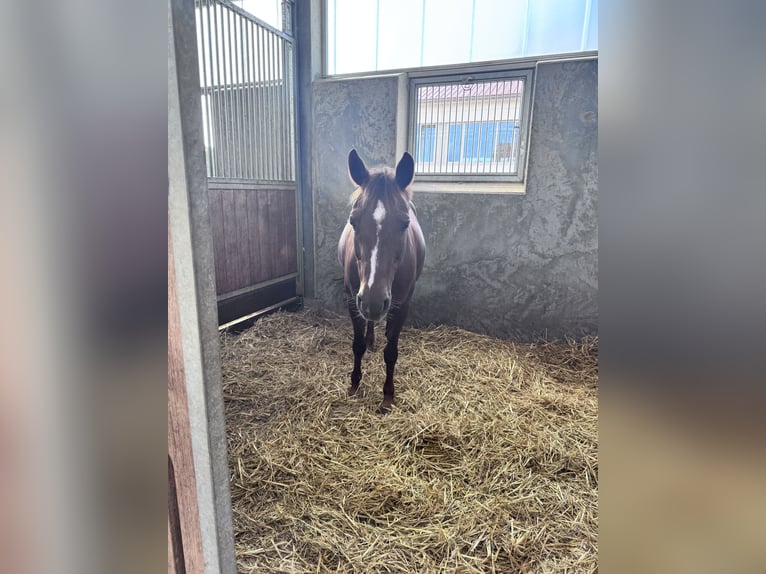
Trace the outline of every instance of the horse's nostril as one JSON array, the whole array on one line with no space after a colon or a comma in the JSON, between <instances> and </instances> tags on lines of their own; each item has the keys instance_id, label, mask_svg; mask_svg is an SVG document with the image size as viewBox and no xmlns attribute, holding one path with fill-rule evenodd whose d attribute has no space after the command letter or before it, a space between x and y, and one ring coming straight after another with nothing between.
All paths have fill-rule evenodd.
<instances>
[{"instance_id":1,"label":"horse's nostril","mask_svg":"<svg viewBox=\"0 0 766 574\"><path fill-rule=\"evenodd\" d=\"M383 304L383 310L385 311L389 309L390 305L390 298L385 298Z\"/></svg>"}]
</instances>

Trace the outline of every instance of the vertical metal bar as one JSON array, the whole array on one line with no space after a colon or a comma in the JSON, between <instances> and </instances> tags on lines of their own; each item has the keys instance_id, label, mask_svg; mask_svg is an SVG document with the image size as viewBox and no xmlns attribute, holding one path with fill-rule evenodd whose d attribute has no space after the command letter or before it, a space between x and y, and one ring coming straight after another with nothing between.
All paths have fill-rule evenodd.
<instances>
[{"instance_id":1,"label":"vertical metal bar","mask_svg":"<svg viewBox=\"0 0 766 574\"><path fill-rule=\"evenodd\" d=\"M215 108L215 91L214 87L215 81L213 77L213 33L210 18L210 0L205 0L205 20L207 23L207 40L206 44L208 55L207 59L208 69L210 73L210 83L208 86L207 108L208 112L208 133L210 136L210 146L211 152L210 173L209 177L214 177L218 170L218 147L215 140L216 134L215 121L216 117Z\"/></svg>"},{"instance_id":2,"label":"vertical metal bar","mask_svg":"<svg viewBox=\"0 0 766 574\"><path fill-rule=\"evenodd\" d=\"M422 127L425 122L426 91L427 86L421 84L418 89L418 107L417 122L415 134L415 144L416 162L422 163L423 154L422 149ZM421 165L421 168L424 174L426 170L425 166Z\"/></svg>"},{"instance_id":3,"label":"vertical metal bar","mask_svg":"<svg viewBox=\"0 0 766 574\"><path fill-rule=\"evenodd\" d=\"M476 153L476 160L475 173L479 173L482 165L481 159L482 155L482 140L483 132L482 117L483 109L482 111L483 100L482 91L485 84L477 82L476 89L475 114L477 126Z\"/></svg>"},{"instance_id":4,"label":"vertical metal bar","mask_svg":"<svg viewBox=\"0 0 766 574\"><path fill-rule=\"evenodd\" d=\"M238 24L237 28L239 43L239 87L238 92L240 103L241 136L242 144L241 150L242 162L242 172L241 176L244 178L249 178L249 158L247 141L247 116L246 95L245 91L246 87L245 79L246 75L246 71L243 26L244 17L238 14Z\"/></svg>"},{"instance_id":5,"label":"vertical metal bar","mask_svg":"<svg viewBox=\"0 0 766 574\"><path fill-rule=\"evenodd\" d=\"M293 180L298 184L298 179L300 175L298 164L298 149L299 144L298 123L298 106L299 104L297 94L297 52L295 43L291 41L290 46L290 88L291 110L291 143L293 151L291 155L292 169L291 171Z\"/></svg>"},{"instance_id":6,"label":"vertical metal bar","mask_svg":"<svg viewBox=\"0 0 766 574\"><path fill-rule=\"evenodd\" d=\"M457 145L457 161L453 163L451 173L454 173L459 170L459 165L462 154L462 144L465 128L462 121L462 116L458 121L458 110L462 111L459 104L460 100L461 88L459 82L456 82L454 93L454 108L453 112L455 121L460 127Z\"/></svg>"},{"instance_id":7,"label":"vertical metal bar","mask_svg":"<svg viewBox=\"0 0 766 574\"><path fill-rule=\"evenodd\" d=\"M205 144L209 138L207 134L207 125L205 109L207 102L207 97L205 94L205 88L207 75L205 72L205 33L203 29L202 10L202 1L198 0L194 2L194 33L197 38L197 66L199 74L200 100L200 108L202 112L202 144L204 149L205 165L205 174L207 175L210 170L210 154L208 150L209 146Z\"/></svg>"},{"instance_id":8,"label":"vertical metal bar","mask_svg":"<svg viewBox=\"0 0 766 574\"><path fill-rule=\"evenodd\" d=\"M431 86L431 97L428 108L428 118L427 122L429 127L433 126L434 102L434 94L438 92L438 86ZM433 173L434 169L435 151L435 139L431 143L434 154L433 156L429 154L428 171L429 173Z\"/></svg>"},{"instance_id":9,"label":"vertical metal bar","mask_svg":"<svg viewBox=\"0 0 766 574\"><path fill-rule=\"evenodd\" d=\"M281 83L280 38L272 34L272 40L275 75L275 84L276 110L277 128L275 132L276 147L275 148L275 158L278 177L278 181L284 179L282 171L284 155L284 151L282 143L283 124L281 94Z\"/></svg>"},{"instance_id":10,"label":"vertical metal bar","mask_svg":"<svg viewBox=\"0 0 766 574\"><path fill-rule=\"evenodd\" d=\"M261 28L262 38L263 80L261 90L262 90L263 112L261 119L263 129L262 133L263 141L261 152L264 165L264 179L271 180L271 167L269 161L268 140L269 142L270 122L269 88L268 65L268 56L267 49L268 45L267 36L270 33L265 29Z\"/></svg>"},{"instance_id":11,"label":"vertical metal bar","mask_svg":"<svg viewBox=\"0 0 766 574\"><path fill-rule=\"evenodd\" d=\"M234 44L232 64L234 67L234 81L232 84L232 93L237 111L234 117L236 121L237 129L237 137L235 145L237 152L237 177L244 177L243 173L242 134L242 107L240 99L241 94L240 69L240 62L241 56L237 42L237 22L240 16L232 10L231 15L231 37Z\"/></svg>"},{"instance_id":12,"label":"vertical metal bar","mask_svg":"<svg viewBox=\"0 0 766 574\"><path fill-rule=\"evenodd\" d=\"M457 106L455 105L455 101L459 92L459 83L455 82L454 84L449 84L450 94L449 122L451 126L454 120L456 126L460 126L459 130L462 138L462 123L457 122L456 113ZM455 169L455 162L450 162L449 157L449 140L448 143L447 163L449 168L449 173L454 173ZM458 161L460 157L460 138L458 138Z\"/></svg>"},{"instance_id":13,"label":"vertical metal bar","mask_svg":"<svg viewBox=\"0 0 766 574\"><path fill-rule=\"evenodd\" d=\"M243 17L236 13L235 18L236 24L235 28L236 36L235 36L237 59L237 94L239 109L238 115L240 134L240 146L239 153L241 161L241 166L240 177L247 178L246 130L245 102L244 93L244 51L242 48L242 38L241 34Z\"/></svg>"},{"instance_id":14,"label":"vertical metal bar","mask_svg":"<svg viewBox=\"0 0 766 574\"><path fill-rule=\"evenodd\" d=\"M206 133L206 137L202 140L208 144L205 151L206 171L207 177L210 177L212 170L212 154L211 133L209 127L209 112L208 108L209 100L209 96L207 88L207 67L205 55L205 37L204 14L203 10L204 6L204 0L200 0L195 6L195 14L198 24L197 28L198 46L199 51L198 56L200 75L201 92L204 97L204 123L203 128Z\"/></svg>"},{"instance_id":15,"label":"vertical metal bar","mask_svg":"<svg viewBox=\"0 0 766 574\"><path fill-rule=\"evenodd\" d=\"M235 177L241 177L241 154L240 137L241 133L240 124L240 108L238 100L237 86L238 80L238 57L236 39L236 28L235 23L237 15L234 11L229 10L228 25L229 23L229 38L230 57L229 62L231 73L231 81L230 86L232 103L233 119L232 125L234 138L232 143L235 159L234 167L235 173Z\"/></svg>"},{"instance_id":16,"label":"vertical metal bar","mask_svg":"<svg viewBox=\"0 0 766 574\"><path fill-rule=\"evenodd\" d=\"M223 78L221 95L224 114L224 131L222 135L224 139L224 144L226 147L226 164L224 172L224 177L231 177L232 173L231 165L232 159L232 152L230 143L231 139L231 108L228 89L229 81L229 70L228 66L229 58L229 54L226 48L227 42L227 27L225 23L225 17L228 11L224 6L219 4L221 25L221 44L222 78Z\"/></svg>"},{"instance_id":17,"label":"vertical metal bar","mask_svg":"<svg viewBox=\"0 0 766 574\"><path fill-rule=\"evenodd\" d=\"M249 22L253 44L253 84L251 88L253 101L253 137L255 141L255 146L253 150L253 162L255 165L255 179L263 179L260 155L261 151L261 114L259 108L261 101L260 89L259 87L261 80L261 65L259 60L261 55L261 51L258 45L260 37L258 33L258 25L254 22Z\"/></svg>"},{"instance_id":18,"label":"vertical metal bar","mask_svg":"<svg viewBox=\"0 0 766 574\"><path fill-rule=\"evenodd\" d=\"M282 42L283 66L283 112L285 119L284 128L285 156L284 160L285 166L285 180L292 181L291 172L291 163L290 159L292 147L291 144L290 129L291 117L290 110L289 87L290 83L289 81L290 69L288 55L288 41L283 39Z\"/></svg>"},{"instance_id":19,"label":"vertical metal bar","mask_svg":"<svg viewBox=\"0 0 766 574\"><path fill-rule=\"evenodd\" d=\"M439 107L437 110L437 117L435 135L435 169L437 173L442 173L444 170L443 165L443 144L445 139L444 134L445 124L444 119L446 104L446 97L447 89L446 85L443 84L438 87L438 96L437 100ZM441 97L443 93L445 97ZM441 138L440 135L440 129L441 131Z\"/></svg>"},{"instance_id":20,"label":"vertical metal bar","mask_svg":"<svg viewBox=\"0 0 766 574\"><path fill-rule=\"evenodd\" d=\"M440 108L439 103L442 89L441 85L435 87L434 110L435 114L434 127L434 138L433 142L434 150L434 154L432 166L432 170L435 174L440 171L439 166L439 146L437 146L439 129L439 116Z\"/></svg>"},{"instance_id":21,"label":"vertical metal bar","mask_svg":"<svg viewBox=\"0 0 766 574\"><path fill-rule=\"evenodd\" d=\"M226 80L222 63L221 52L221 46L223 39L223 15L221 12L220 24L220 28L218 14L223 9L213 1L213 18L215 30L215 55L217 64L216 69L216 82L218 85L218 90L216 96L216 102L218 106L218 123L220 127L218 134L221 164L221 168L217 175L220 177L225 177L228 171L229 155L229 147L226 143L226 134L228 130L226 123L226 101L223 96L222 90L226 83Z\"/></svg>"},{"instance_id":22,"label":"vertical metal bar","mask_svg":"<svg viewBox=\"0 0 766 574\"><path fill-rule=\"evenodd\" d=\"M264 104L265 110L263 118L265 128L264 137L264 161L266 165L266 169L267 179L273 180L273 171L270 151L273 147L271 140L273 109L271 102L271 85L269 41L270 32L263 28L264 54Z\"/></svg>"},{"instance_id":23,"label":"vertical metal bar","mask_svg":"<svg viewBox=\"0 0 766 574\"><path fill-rule=\"evenodd\" d=\"M269 172L267 158L267 146L268 122L267 91L268 87L266 73L266 45L265 40L266 30L255 24L259 34L260 79L259 94L260 116L259 115L260 137L259 161L261 162L261 178L268 181Z\"/></svg>"},{"instance_id":24,"label":"vertical metal bar","mask_svg":"<svg viewBox=\"0 0 766 574\"><path fill-rule=\"evenodd\" d=\"M269 146L267 152L269 156L271 171L271 180L277 179L276 144L276 100L274 91L276 83L275 78L275 58L273 46L273 34L269 31L267 35L268 53L269 83L269 96L270 100L269 109L270 107L269 115L271 119L269 134Z\"/></svg>"},{"instance_id":25,"label":"vertical metal bar","mask_svg":"<svg viewBox=\"0 0 766 574\"><path fill-rule=\"evenodd\" d=\"M251 168L250 139L250 117L248 93L249 63L249 55L246 43L246 38L247 20L242 17L239 20L240 51L242 58L242 72L240 92L243 104L242 109L243 137L243 152L245 168L244 175L247 179L252 179Z\"/></svg>"},{"instance_id":26,"label":"vertical metal bar","mask_svg":"<svg viewBox=\"0 0 766 574\"><path fill-rule=\"evenodd\" d=\"M264 78L263 87L263 93L264 113L262 117L264 128L263 136L264 138L264 144L262 149L265 168L265 178L270 181L273 177L273 173L270 161L270 141L272 113L270 99L270 84L269 63L268 38L270 33L267 29L262 29L263 37Z\"/></svg>"},{"instance_id":27,"label":"vertical metal bar","mask_svg":"<svg viewBox=\"0 0 766 574\"><path fill-rule=\"evenodd\" d=\"M278 151L277 164L278 162L279 179L282 180L286 179L284 172L285 149L284 146L284 108L282 100L282 94L284 78L283 75L283 62L281 59L281 45L282 39L274 35L273 39L275 48L275 64L278 89L275 93L278 99L277 106L278 110L279 126L276 134L278 143L277 147Z\"/></svg>"},{"instance_id":28,"label":"vertical metal bar","mask_svg":"<svg viewBox=\"0 0 766 574\"><path fill-rule=\"evenodd\" d=\"M513 134L512 157L512 162L514 157L516 160L516 172L518 173L520 166L521 157L517 157L521 139L520 126L519 114L518 110L521 97L523 97L526 82L522 80L517 80L517 94L521 94L522 96L517 95L515 100L514 113ZM519 123L519 131L517 134L516 125L517 120Z\"/></svg>"},{"instance_id":29,"label":"vertical metal bar","mask_svg":"<svg viewBox=\"0 0 766 574\"><path fill-rule=\"evenodd\" d=\"M236 152L233 145L234 131L234 121L232 95L231 89L232 79L230 38L229 16L231 12L222 5L221 8L222 33L226 32L223 38L224 89L223 98L226 120L227 172L227 177L235 177Z\"/></svg>"},{"instance_id":30,"label":"vertical metal bar","mask_svg":"<svg viewBox=\"0 0 766 574\"><path fill-rule=\"evenodd\" d=\"M214 100L215 105L216 143L217 155L216 170L216 177L220 177L223 172L224 150L222 141L222 129L221 120L222 114L219 89L220 83L220 68L218 48L218 35L217 8L215 3L211 2L208 7L208 16L210 20L210 12L212 7L212 23L211 34L215 35L211 39L210 51L211 57L211 73L215 64L214 83L216 87L211 90Z\"/></svg>"},{"instance_id":31,"label":"vertical metal bar","mask_svg":"<svg viewBox=\"0 0 766 574\"><path fill-rule=\"evenodd\" d=\"M480 126L481 136L479 150L480 155L479 157L480 161L479 163L482 173L486 173L486 164L485 155L487 151L486 146L482 149L482 143L486 144L485 124L489 127L489 122L485 116L485 109L490 98L487 94L488 90L491 94L492 82L482 82L483 93L481 97L481 107L479 116L480 118ZM493 128L493 134L494 132L494 126Z\"/></svg>"},{"instance_id":32,"label":"vertical metal bar","mask_svg":"<svg viewBox=\"0 0 766 574\"><path fill-rule=\"evenodd\" d=\"M295 180L293 173L293 152L295 148L295 144L293 138L293 128L292 99L290 96L293 81L292 78L293 73L292 58L292 44L285 39L285 114L287 114L287 124L285 127L285 137L287 141L287 179L291 181Z\"/></svg>"},{"instance_id":33,"label":"vertical metal bar","mask_svg":"<svg viewBox=\"0 0 766 574\"><path fill-rule=\"evenodd\" d=\"M498 83L498 91L494 103L492 116L496 126L495 141L490 169L491 174L500 172L500 165L498 149L501 144L500 136L503 130L503 106L505 98L506 88L506 79L501 79Z\"/></svg>"},{"instance_id":34,"label":"vertical metal bar","mask_svg":"<svg viewBox=\"0 0 766 574\"><path fill-rule=\"evenodd\" d=\"M217 108L218 98L215 88L217 81L218 68L216 64L216 60L213 56L213 16L210 12L210 0L207 0L207 33L208 42L207 49L210 60L210 109L212 113L211 122L213 126L213 145L215 148L215 159L213 173L214 178L221 172L220 161L221 163L221 148L218 142L218 134L220 130L218 123L220 115Z\"/></svg>"},{"instance_id":35,"label":"vertical metal bar","mask_svg":"<svg viewBox=\"0 0 766 574\"><path fill-rule=\"evenodd\" d=\"M234 148L236 152L237 162L236 166L237 172L236 177L242 177L242 108L240 101L239 78L239 65L240 55L237 46L237 19L240 15L231 10L229 16L229 43L232 47L232 54L231 63L233 67L232 96L234 100L234 119L237 130L234 142Z\"/></svg>"},{"instance_id":36,"label":"vertical metal bar","mask_svg":"<svg viewBox=\"0 0 766 574\"><path fill-rule=\"evenodd\" d=\"M253 129L254 125L253 118L253 110L252 85L253 81L252 60L252 54L251 45L252 41L250 29L250 20L244 20L245 48L247 67L247 87L246 91L247 111L248 156L249 174L249 179L254 179L255 175L253 137Z\"/></svg>"},{"instance_id":37,"label":"vertical metal bar","mask_svg":"<svg viewBox=\"0 0 766 574\"><path fill-rule=\"evenodd\" d=\"M265 68L264 41L263 37L265 32L259 25L255 24L255 29L257 33L258 39L259 79L258 96L258 132L259 139L258 160L260 168L259 179L264 180L268 179L268 172L264 152L267 127L266 122L266 104L265 97L266 93Z\"/></svg>"},{"instance_id":38,"label":"vertical metal bar","mask_svg":"<svg viewBox=\"0 0 766 574\"><path fill-rule=\"evenodd\" d=\"M465 147L468 142L468 134L470 125L471 113L471 96L474 84L467 84L469 89L466 91L462 85L461 86L463 101L463 111L465 114L465 131L462 151L460 172L464 173L469 171L469 155L473 150Z\"/></svg>"},{"instance_id":39,"label":"vertical metal bar","mask_svg":"<svg viewBox=\"0 0 766 574\"><path fill-rule=\"evenodd\" d=\"M441 110L441 118L440 123L442 136L439 142L439 173L447 173L446 163L449 141L449 129L448 106L449 99L451 92L448 84L444 84L442 89L444 96L442 99Z\"/></svg>"},{"instance_id":40,"label":"vertical metal bar","mask_svg":"<svg viewBox=\"0 0 766 574\"><path fill-rule=\"evenodd\" d=\"M458 158L457 165L454 166L453 173L460 173L462 169L464 150L463 151L464 140L467 130L464 113L465 111L465 107L463 101L464 90L461 82L458 80L456 91L456 107L455 114L457 119L458 113L460 116L461 131L458 152Z\"/></svg>"},{"instance_id":41,"label":"vertical metal bar","mask_svg":"<svg viewBox=\"0 0 766 574\"><path fill-rule=\"evenodd\" d=\"M277 39L280 48L281 64L281 114L283 119L281 129L282 179L286 180L290 179L288 175L289 167L289 151L288 147L289 143L288 132L288 112L286 95L287 87L287 58L286 41L282 37Z\"/></svg>"},{"instance_id":42,"label":"vertical metal bar","mask_svg":"<svg viewBox=\"0 0 766 574\"><path fill-rule=\"evenodd\" d=\"M287 132L288 150L288 171L287 176L290 181L296 181L294 162L294 158L296 147L294 132L295 117L294 110L293 85L293 75L294 71L293 58L293 46L292 42L285 42L286 60L286 94L287 100L286 109L288 116Z\"/></svg>"},{"instance_id":43,"label":"vertical metal bar","mask_svg":"<svg viewBox=\"0 0 766 574\"><path fill-rule=\"evenodd\" d=\"M506 85L508 88L508 92L512 93L512 82L509 82L503 78L502 85L502 89L500 105L500 113L498 117L501 127L504 122L507 126L509 123L505 115ZM510 160L507 169L504 168L502 160L496 157L495 160L495 172L507 173L510 169ZM499 139L500 134L498 134L498 145L500 141ZM507 127L506 132L507 134Z\"/></svg>"},{"instance_id":44,"label":"vertical metal bar","mask_svg":"<svg viewBox=\"0 0 766 574\"><path fill-rule=\"evenodd\" d=\"M431 165L431 170L434 174L439 172L439 147L436 145L438 140L439 130L439 101L441 100L442 86L435 86L436 97L434 99L434 115L437 117L433 120L434 132L434 160Z\"/></svg>"},{"instance_id":45,"label":"vertical metal bar","mask_svg":"<svg viewBox=\"0 0 766 574\"><path fill-rule=\"evenodd\" d=\"M243 81L243 55L241 49L241 39L239 33L242 17L239 13L234 13L234 37L235 65L235 83L236 89L235 93L238 109L237 117L238 129L238 146L239 170L238 177L242 178L246 178L246 158L244 140L244 134L245 122L244 118Z\"/></svg>"},{"instance_id":46,"label":"vertical metal bar","mask_svg":"<svg viewBox=\"0 0 766 574\"><path fill-rule=\"evenodd\" d=\"M277 140L277 157L274 159L277 161L278 179L281 180L285 179L283 171L283 164L285 153L283 141L284 127L284 109L282 103L282 91L281 64L280 48L281 44L281 39L275 35L272 35L274 50L274 58L276 85L275 94L277 99L278 121L278 129L275 135Z\"/></svg>"}]
</instances>

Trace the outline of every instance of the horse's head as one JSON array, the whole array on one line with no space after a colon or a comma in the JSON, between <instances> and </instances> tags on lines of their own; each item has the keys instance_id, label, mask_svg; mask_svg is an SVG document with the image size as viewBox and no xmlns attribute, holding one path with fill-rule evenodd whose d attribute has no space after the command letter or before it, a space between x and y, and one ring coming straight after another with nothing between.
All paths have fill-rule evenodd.
<instances>
[{"instance_id":1,"label":"horse's head","mask_svg":"<svg viewBox=\"0 0 766 574\"><path fill-rule=\"evenodd\" d=\"M414 177L414 161L410 153L405 153L394 170L386 167L368 170L356 151L352 150L348 157L349 177L359 187L352 197L352 208L349 221L354 230L354 249L361 286L356 296L356 304L363 317L368 320L377 321L386 315L392 304L391 295L394 278L407 246L407 231L409 224L409 187Z\"/></svg>"}]
</instances>

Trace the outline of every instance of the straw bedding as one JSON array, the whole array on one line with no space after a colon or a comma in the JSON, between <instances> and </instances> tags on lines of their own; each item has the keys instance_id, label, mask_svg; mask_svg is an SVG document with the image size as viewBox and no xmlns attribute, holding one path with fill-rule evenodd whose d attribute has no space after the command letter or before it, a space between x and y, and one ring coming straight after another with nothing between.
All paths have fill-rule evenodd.
<instances>
[{"instance_id":1,"label":"straw bedding","mask_svg":"<svg viewBox=\"0 0 766 574\"><path fill-rule=\"evenodd\" d=\"M404 328L396 374L396 407L385 417L377 413L386 371L382 356L383 328L376 329L377 351L365 355L360 397L346 397L352 361L350 321L346 318L314 311L267 315L241 335L221 335L224 388L238 571L243 572L597 572L597 340L529 345L516 344L449 327Z\"/></svg>"}]
</instances>

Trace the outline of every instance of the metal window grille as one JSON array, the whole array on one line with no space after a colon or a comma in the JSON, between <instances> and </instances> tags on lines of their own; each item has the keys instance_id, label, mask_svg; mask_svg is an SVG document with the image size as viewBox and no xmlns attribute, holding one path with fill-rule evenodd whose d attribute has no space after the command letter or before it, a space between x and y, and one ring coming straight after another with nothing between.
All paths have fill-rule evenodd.
<instances>
[{"instance_id":1,"label":"metal window grille","mask_svg":"<svg viewBox=\"0 0 766 574\"><path fill-rule=\"evenodd\" d=\"M410 81L410 110L409 145L416 161L416 173L423 179L455 181L523 181L526 162L526 147L529 117L532 70L515 70L511 72L496 72L470 75L415 78Z\"/></svg>"},{"instance_id":2,"label":"metal window grille","mask_svg":"<svg viewBox=\"0 0 766 574\"><path fill-rule=\"evenodd\" d=\"M292 36L258 19L227 0L195 0L205 149L208 177L271 182L295 182L294 152L295 144L294 109L294 57ZM290 26L290 16L283 13L284 24Z\"/></svg>"}]
</instances>

